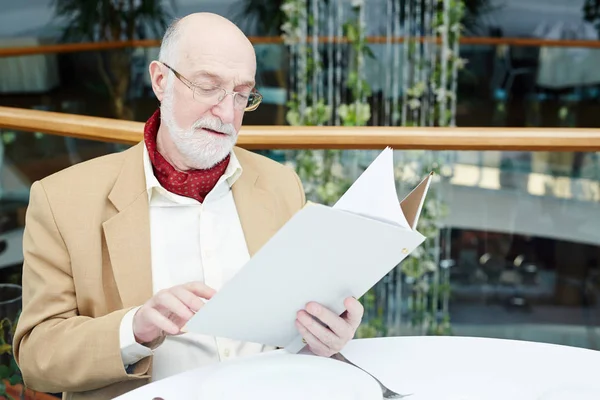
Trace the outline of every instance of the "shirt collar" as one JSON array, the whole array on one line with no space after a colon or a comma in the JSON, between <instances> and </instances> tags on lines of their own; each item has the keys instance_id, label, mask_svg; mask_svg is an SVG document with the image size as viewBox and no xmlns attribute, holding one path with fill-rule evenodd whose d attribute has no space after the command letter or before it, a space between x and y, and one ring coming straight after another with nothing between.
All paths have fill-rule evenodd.
<instances>
[{"instance_id":1,"label":"shirt collar","mask_svg":"<svg viewBox=\"0 0 600 400\"><path fill-rule=\"evenodd\" d=\"M154 190L167 191L162 186L154 175L152 166L146 145L144 143L143 148L143 162L146 185L146 189L149 200L151 200ZM231 155L229 163L224 173L216 184L215 189L226 182L229 188L238 180L244 170L236 156L234 151L231 151Z\"/></svg>"}]
</instances>

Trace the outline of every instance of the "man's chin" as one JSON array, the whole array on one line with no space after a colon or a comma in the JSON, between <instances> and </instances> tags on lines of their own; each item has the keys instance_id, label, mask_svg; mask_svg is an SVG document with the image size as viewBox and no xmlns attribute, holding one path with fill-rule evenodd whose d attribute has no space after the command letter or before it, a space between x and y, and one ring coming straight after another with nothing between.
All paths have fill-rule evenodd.
<instances>
[{"instance_id":1,"label":"man's chin","mask_svg":"<svg viewBox=\"0 0 600 400\"><path fill-rule=\"evenodd\" d=\"M231 136L224 134L209 133L203 129L194 129L192 137L178 137L175 142L176 146L181 154L188 160L188 164L195 169L207 169L212 167L217 164L228 156L236 145Z\"/></svg>"},{"instance_id":2,"label":"man's chin","mask_svg":"<svg viewBox=\"0 0 600 400\"><path fill-rule=\"evenodd\" d=\"M213 167L225 159L232 151L233 149L230 145L226 148L211 151L201 155L196 154L192 155L188 155L188 159L195 169L209 169Z\"/></svg>"}]
</instances>

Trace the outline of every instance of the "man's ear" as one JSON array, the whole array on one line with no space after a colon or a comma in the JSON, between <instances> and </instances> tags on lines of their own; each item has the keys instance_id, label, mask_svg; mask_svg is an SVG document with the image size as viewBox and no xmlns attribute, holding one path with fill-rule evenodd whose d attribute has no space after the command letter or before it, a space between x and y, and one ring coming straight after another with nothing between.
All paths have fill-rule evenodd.
<instances>
[{"instance_id":1,"label":"man's ear","mask_svg":"<svg viewBox=\"0 0 600 400\"><path fill-rule=\"evenodd\" d=\"M162 102L166 88L167 82L166 68L160 62L156 61L152 61L149 66L149 72L151 80L152 88L159 102Z\"/></svg>"}]
</instances>

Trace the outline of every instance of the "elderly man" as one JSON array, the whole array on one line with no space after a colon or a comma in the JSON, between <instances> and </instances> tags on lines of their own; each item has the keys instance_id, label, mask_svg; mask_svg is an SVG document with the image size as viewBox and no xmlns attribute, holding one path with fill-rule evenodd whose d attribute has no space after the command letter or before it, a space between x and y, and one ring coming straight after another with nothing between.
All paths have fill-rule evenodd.
<instances>
[{"instance_id":1,"label":"elderly man","mask_svg":"<svg viewBox=\"0 0 600 400\"><path fill-rule=\"evenodd\" d=\"M14 352L27 386L38 391L65 392L66 399L110 399L151 381L214 362L269 350L266 346L185 332L186 321L211 298L286 221L304 205L304 192L295 172L273 161L234 147L245 111L256 109L261 98L254 88L256 62L253 47L241 31L223 17L205 13L189 15L169 27L162 42L159 59L149 66L153 90L162 105L145 125L144 141L128 150L82 163L32 184L24 238L23 309L14 340ZM312 352L327 357L340 350L354 335L364 313L360 304L353 297L345 301L347 311L341 317L313 302L296 314L296 325Z\"/></svg>"}]
</instances>

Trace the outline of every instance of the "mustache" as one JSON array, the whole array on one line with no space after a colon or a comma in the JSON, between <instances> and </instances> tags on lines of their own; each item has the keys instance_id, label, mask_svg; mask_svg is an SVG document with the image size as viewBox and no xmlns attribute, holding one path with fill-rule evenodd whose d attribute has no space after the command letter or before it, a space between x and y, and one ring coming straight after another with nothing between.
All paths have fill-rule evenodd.
<instances>
[{"instance_id":1,"label":"mustache","mask_svg":"<svg viewBox=\"0 0 600 400\"><path fill-rule=\"evenodd\" d=\"M231 136L235 136L237 133L233 125L231 124L224 124L220 119L216 118L201 118L192 125L192 130L201 129L207 129L225 134Z\"/></svg>"}]
</instances>

